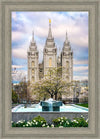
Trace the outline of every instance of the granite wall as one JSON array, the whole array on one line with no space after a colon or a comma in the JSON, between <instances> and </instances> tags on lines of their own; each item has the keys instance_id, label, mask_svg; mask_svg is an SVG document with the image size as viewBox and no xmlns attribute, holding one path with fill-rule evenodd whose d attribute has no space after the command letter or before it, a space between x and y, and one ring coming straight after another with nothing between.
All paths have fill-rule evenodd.
<instances>
[{"instance_id":1,"label":"granite wall","mask_svg":"<svg viewBox=\"0 0 100 139\"><path fill-rule=\"evenodd\" d=\"M12 112L12 121L15 121L16 122L20 120L28 120L26 121L31 120L35 117L39 116L39 114L42 118L43 116L47 122L50 123L52 122L52 120L58 117L66 117L70 119L77 118L77 117L81 117L82 114L84 118L87 119L88 117L88 112Z\"/></svg>"}]
</instances>

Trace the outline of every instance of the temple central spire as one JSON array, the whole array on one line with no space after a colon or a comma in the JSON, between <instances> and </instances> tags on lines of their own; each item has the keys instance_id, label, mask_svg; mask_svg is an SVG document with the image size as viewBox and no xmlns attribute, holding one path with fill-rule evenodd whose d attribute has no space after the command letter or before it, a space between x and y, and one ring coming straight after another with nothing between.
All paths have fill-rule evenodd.
<instances>
[{"instance_id":1,"label":"temple central spire","mask_svg":"<svg viewBox=\"0 0 100 139\"><path fill-rule=\"evenodd\" d=\"M32 42L34 42L34 30L32 33Z\"/></svg>"},{"instance_id":2,"label":"temple central spire","mask_svg":"<svg viewBox=\"0 0 100 139\"><path fill-rule=\"evenodd\" d=\"M51 28L51 19L49 19L49 28L48 39L52 39L52 35Z\"/></svg>"}]
</instances>

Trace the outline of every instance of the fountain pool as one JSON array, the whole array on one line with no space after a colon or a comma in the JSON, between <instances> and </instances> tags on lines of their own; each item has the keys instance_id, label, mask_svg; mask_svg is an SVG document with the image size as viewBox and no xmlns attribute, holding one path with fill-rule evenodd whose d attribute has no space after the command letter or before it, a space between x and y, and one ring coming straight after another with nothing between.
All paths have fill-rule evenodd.
<instances>
[{"instance_id":1,"label":"fountain pool","mask_svg":"<svg viewBox=\"0 0 100 139\"><path fill-rule=\"evenodd\" d=\"M12 109L12 112L44 112L42 110L42 106L40 106L40 102L39 104L34 104L27 106L27 108L24 107L24 104L21 104L17 106ZM62 107L61 105L60 108L59 112L88 112L88 108L83 107L72 104L67 106L63 104L62 103ZM49 112L53 112L52 108L51 111L47 111Z\"/></svg>"},{"instance_id":2,"label":"fountain pool","mask_svg":"<svg viewBox=\"0 0 100 139\"><path fill-rule=\"evenodd\" d=\"M66 117L70 119L72 119L76 117L81 117L82 114L87 120L88 116L88 108L86 108L72 104L70 105L66 105L68 106L64 105L61 101L56 101L52 99L50 99L46 101L42 101L38 104L33 104L29 105L29 103L26 108L25 108L24 104L21 104L17 106L12 109L12 121L15 121L16 122L20 120L27 120L25 121L31 120L35 117L39 115L42 117L44 117L48 123L51 123L54 118L61 117Z\"/></svg>"},{"instance_id":3,"label":"fountain pool","mask_svg":"<svg viewBox=\"0 0 100 139\"><path fill-rule=\"evenodd\" d=\"M40 114L40 116L45 118L48 123L52 123L52 120L58 117L66 117L70 119L72 119L76 117L81 117L82 114L85 118L86 120L88 117L88 108L86 108L72 104L71 105L67 105L67 106L62 103L63 102L51 100L50 101L46 101L47 102L49 102L49 104L47 103L45 103L45 101L44 101L40 102L39 104L35 104L27 105L26 109L24 105L25 104L21 104L17 106L12 109L12 121L15 121L16 122L20 120L27 120L25 121L31 120L35 117L39 116ZM50 102L52 101L54 102Z\"/></svg>"}]
</instances>

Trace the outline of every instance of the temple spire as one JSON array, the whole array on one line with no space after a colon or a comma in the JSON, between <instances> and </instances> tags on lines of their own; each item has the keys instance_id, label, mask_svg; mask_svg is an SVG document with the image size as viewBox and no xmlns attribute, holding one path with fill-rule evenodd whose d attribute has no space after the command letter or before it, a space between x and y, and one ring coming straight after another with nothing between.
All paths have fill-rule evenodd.
<instances>
[{"instance_id":1,"label":"temple spire","mask_svg":"<svg viewBox=\"0 0 100 139\"><path fill-rule=\"evenodd\" d=\"M68 43L69 42L68 39L67 30L66 33L66 38L65 42Z\"/></svg>"},{"instance_id":2,"label":"temple spire","mask_svg":"<svg viewBox=\"0 0 100 139\"><path fill-rule=\"evenodd\" d=\"M48 39L51 39L52 38L51 25L51 19L49 19L49 28Z\"/></svg>"},{"instance_id":3,"label":"temple spire","mask_svg":"<svg viewBox=\"0 0 100 139\"><path fill-rule=\"evenodd\" d=\"M34 39L34 31L32 31L32 39L30 41L30 48L36 48L37 49L36 43Z\"/></svg>"},{"instance_id":4,"label":"temple spire","mask_svg":"<svg viewBox=\"0 0 100 139\"><path fill-rule=\"evenodd\" d=\"M67 31L66 32L66 38L65 39L63 48L67 47L68 48L69 47L70 49L70 43L68 38Z\"/></svg>"},{"instance_id":5,"label":"temple spire","mask_svg":"<svg viewBox=\"0 0 100 139\"><path fill-rule=\"evenodd\" d=\"M32 33L32 42L34 42L34 30Z\"/></svg>"}]
</instances>

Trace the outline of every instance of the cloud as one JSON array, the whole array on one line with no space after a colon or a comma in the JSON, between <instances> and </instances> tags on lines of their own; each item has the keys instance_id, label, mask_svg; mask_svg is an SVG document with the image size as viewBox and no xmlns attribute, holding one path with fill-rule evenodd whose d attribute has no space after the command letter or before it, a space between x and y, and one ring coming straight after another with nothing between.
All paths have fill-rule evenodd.
<instances>
[{"instance_id":1,"label":"cloud","mask_svg":"<svg viewBox=\"0 0 100 139\"><path fill-rule=\"evenodd\" d=\"M73 70L73 79L76 80L84 80L88 79L88 66L81 66L77 67L74 67Z\"/></svg>"},{"instance_id":2,"label":"cloud","mask_svg":"<svg viewBox=\"0 0 100 139\"><path fill-rule=\"evenodd\" d=\"M83 66L75 67L74 65L73 70L74 71L84 71L88 70L88 66Z\"/></svg>"},{"instance_id":3,"label":"cloud","mask_svg":"<svg viewBox=\"0 0 100 139\"><path fill-rule=\"evenodd\" d=\"M88 80L88 76L74 76L73 79L76 80Z\"/></svg>"},{"instance_id":4,"label":"cloud","mask_svg":"<svg viewBox=\"0 0 100 139\"><path fill-rule=\"evenodd\" d=\"M88 64L88 60L75 60L74 58L73 63L74 65L87 64Z\"/></svg>"},{"instance_id":5,"label":"cloud","mask_svg":"<svg viewBox=\"0 0 100 139\"><path fill-rule=\"evenodd\" d=\"M26 40L22 42L22 45L21 42L18 44L14 43L12 50L12 57L16 58L27 59L27 51L29 47L30 42L28 41L30 40L26 41Z\"/></svg>"},{"instance_id":6,"label":"cloud","mask_svg":"<svg viewBox=\"0 0 100 139\"><path fill-rule=\"evenodd\" d=\"M27 50L23 48L19 48L15 49L12 49L12 56L16 57L17 58L27 59ZM19 60L19 62L20 62L20 61Z\"/></svg>"},{"instance_id":7,"label":"cloud","mask_svg":"<svg viewBox=\"0 0 100 139\"><path fill-rule=\"evenodd\" d=\"M27 71L25 70L19 70L15 72L12 72L12 80L15 81L22 81L24 77L27 77Z\"/></svg>"},{"instance_id":8,"label":"cloud","mask_svg":"<svg viewBox=\"0 0 100 139\"><path fill-rule=\"evenodd\" d=\"M14 68L19 69L20 69L24 67L25 66L19 65L12 65L12 69L16 69Z\"/></svg>"},{"instance_id":9,"label":"cloud","mask_svg":"<svg viewBox=\"0 0 100 139\"><path fill-rule=\"evenodd\" d=\"M12 41L18 41L24 38L25 34L22 32L16 31L12 31Z\"/></svg>"},{"instance_id":10,"label":"cloud","mask_svg":"<svg viewBox=\"0 0 100 139\"><path fill-rule=\"evenodd\" d=\"M17 16L16 13L17 12L12 12L12 19L16 21Z\"/></svg>"},{"instance_id":11,"label":"cloud","mask_svg":"<svg viewBox=\"0 0 100 139\"><path fill-rule=\"evenodd\" d=\"M23 22L23 26L20 27L25 29L19 29L23 32L13 32L12 36L12 40L21 39L25 36L29 37L29 33L31 35L32 30L34 29L35 35L40 38L40 39L44 37L46 38L48 33L48 19L51 18L52 24L51 22L52 28L53 35L55 39L60 39L62 41L62 45L65 38L66 30L68 33L69 39L73 45L78 45L83 47L87 47L88 45L88 28L85 24L84 18L79 15L82 13L78 14L73 12L71 14L73 13L73 16L75 13L76 17L72 16L76 19L74 21L71 16L67 16L66 14L59 14L59 12L20 12L20 14L18 14L17 21L17 22L19 21L18 25L22 24ZM77 23L78 21L83 23L80 23L82 24ZM71 13L69 12L68 12L69 14ZM85 16L85 11L84 14ZM86 16L85 18L87 18ZM18 37L19 35L19 39Z\"/></svg>"}]
</instances>

